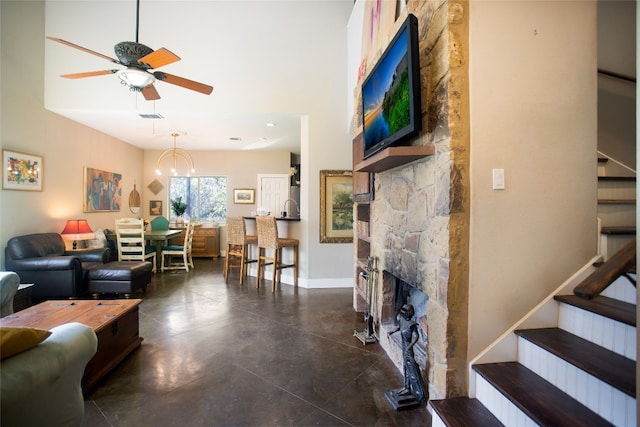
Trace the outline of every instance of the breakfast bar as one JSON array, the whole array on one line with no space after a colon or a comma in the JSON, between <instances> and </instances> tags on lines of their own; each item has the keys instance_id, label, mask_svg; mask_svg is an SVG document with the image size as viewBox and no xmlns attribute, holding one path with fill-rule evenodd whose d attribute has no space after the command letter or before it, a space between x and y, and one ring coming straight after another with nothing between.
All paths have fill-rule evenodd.
<instances>
[{"instance_id":1,"label":"breakfast bar","mask_svg":"<svg viewBox=\"0 0 640 427\"><path fill-rule=\"evenodd\" d=\"M291 225L294 223L300 223L301 219L300 217L276 217L278 229L278 237L285 237L298 238ZM255 220L256 216L244 216L246 227L246 231L248 235L257 235L256 224Z\"/></svg>"},{"instance_id":2,"label":"breakfast bar","mask_svg":"<svg viewBox=\"0 0 640 427\"><path fill-rule=\"evenodd\" d=\"M302 236L301 223L301 219L299 216L295 217L281 217L276 217L276 223L278 231L278 237L283 238L300 239ZM257 235L256 220L256 216L244 216L246 228L246 233L249 235ZM290 272L285 272L282 277L286 283L293 284L294 280ZM253 277L257 277L257 271L256 264L252 264L249 268L248 275ZM303 261L305 254L304 249L299 248L299 258L298 262L299 266L305 265ZM258 251L257 247L249 248L250 251ZM291 259L290 253L287 257Z\"/></svg>"}]
</instances>

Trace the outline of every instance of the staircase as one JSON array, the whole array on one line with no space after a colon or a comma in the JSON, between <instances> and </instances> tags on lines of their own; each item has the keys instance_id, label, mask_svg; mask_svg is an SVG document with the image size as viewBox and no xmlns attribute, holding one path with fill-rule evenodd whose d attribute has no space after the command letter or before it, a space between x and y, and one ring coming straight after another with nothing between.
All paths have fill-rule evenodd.
<instances>
[{"instance_id":1,"label":"staircase","mask_svg":"<svg viewBox=\"0 0 640 427\"><path fill-rule=\"evenodd\" d=\"M626 243L635 238L636 230L636 176L635 171L629 168L599 152L598 157L598 207L597 211L600 231L599 251L604 260L621 249Z\"/></svg>"},{"instance_id":2,"label":"staircase","mask_svg":"<svg viewBox=\"0 0 640 427\"><path fill-rule=\"evenodd\" d=\"M433 426L636 426L636 330L635 239L604 263L590 263L584 267L471 363L470 378L470 397L429 401Z\"/></svg>"}]
</instances>

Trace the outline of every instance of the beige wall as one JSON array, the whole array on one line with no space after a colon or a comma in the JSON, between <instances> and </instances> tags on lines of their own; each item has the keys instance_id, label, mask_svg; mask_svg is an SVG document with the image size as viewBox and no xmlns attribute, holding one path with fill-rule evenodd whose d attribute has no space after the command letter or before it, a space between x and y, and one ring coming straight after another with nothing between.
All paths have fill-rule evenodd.
<instances>
[{"instance_id":1,"label":"beige wall","mask_svg":"<svg viewBox=\"0 0 640 427\"><path fill-rule=\"evenodd\" d=\"M155 166L155 152L148 153L44 110L43 103L45 25L45 3L41 1L14 1L4 0L0 3L2 18L2 88L1 99L3 115L0 141L3 147L44 156L44 192L34 193L0 190L0 241L2 262L6 240L15 235L46 231L61 231L67 218L80 216L88 218L92 227L112 227L114 218L130 214L128 210L112 213L82 214L82 185L83 165L123 173L123 196L125 204L134 182L143 198L143 209L148 209L149 194L146 189ZM302 285L311 287L334 286L352 287L352 244L319 244L319 173L321 169L351 169L351 139L346 118L346 43L346 28L335 24L327 30L321 45L300 53L297 66L305 71L295 75L304 83L304 88L291 96L274 99L277 104L277 113L299 114L302 122L300 138L302 170L301 206L303 217L296 230L304 257ZM231 182L256 182L248 177L256 172L242 172ZM336 12L320 5L321 19ZM268 98L259 99L261 107L267 108L270 103ZM350 6L347 1L337 6L348 13ZM275 165L270 164L259 172L265 173ZM288 164L280 173L288 172ZM322 96L313 96L319 89ZM239 157L252 156L242 152ZM319 57L315 51L324 52Z\"/></svg>"},{"instance_id":2,"label":"beige wall","mask_svg":"<svg viewBox=\"0 0 640 427\"><path fill-rule=\"evenodd\" d=\"M43 156L43 192L11 191L0 191L0 244L2 248L0 259L4 263L4 248L7 240L16 235L40 232L60 232L69 218L87 218L93 228L113 227L115 217L123 216L121 212L105 213L83 213L83 166L102 169L123 174L122 184L124 191L132 187L133 179L142 180L140 166L143 156L142 150L47 111L43 107L44 11L44 2L1 2L2 79L1 98L2 102L1 141L2 148Z\"/></svg>"},{"instance_id":3,"label":"beige wall","mask_svg":"<svg viewBox=\"0 0 640 427\"><path fill-rule=\"evenodd\" d=\"M597 123L596 2L472 1L470 5L470 28L471 196L469 332L469 357L475 355L593 256L596 251L596 149ZM492 190L492 168L505 168L506 190Z\"/></svg>"},{"instance_id":4,"label":"beige wall","mask_svg":"<svg viewBox=\"0 0 640 427\"><path fill-rule=\"evenodd\" d=\"M227 177L228 198L227 203L228 215L249 215L258 208L258 204L233 204L233 188L257 188L257 174L287 174L290 166L290 153L281 151L256 152L248 151L189 151L193 158L196 171L194 175L223 176ZM155 170L158 158L162 152L161 150L145 150L143 168L144 182L138 186L138 190L142 196L142 215L149 216L149 200L163 200L164 215L169 217L168 182L167 170L170 166L171 160L167 158L162 164L166 167L161 176L156 175ZM157 194L152 193L147 186L156 179L165 187ZM186 169L186 164L179 159L178 168ZM172 143L168 141L166 149L170 147Z\"/></svg>"}]
</instances>

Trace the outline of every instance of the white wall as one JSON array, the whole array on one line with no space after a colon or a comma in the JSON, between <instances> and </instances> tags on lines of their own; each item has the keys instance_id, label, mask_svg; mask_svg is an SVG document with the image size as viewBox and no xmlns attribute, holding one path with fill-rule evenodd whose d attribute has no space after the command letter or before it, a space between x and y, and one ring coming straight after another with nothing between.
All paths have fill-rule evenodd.
<instances>
[{"instance_id":1,"label":"white wall","mask_svg":"<svg viewBox=\"0 0 640 427\"><path fill-rule=\"evenodd\" d=\"M470 287L469 310L469 354L471 358L592 257L596 249L596 134L597 112L596 3L592 1L558 2L524 1L518 2L479 1L470 3L470 37L471 184ZM506 190L492 190L492 168L505 168Z\"/></svg>"}]
</instances>

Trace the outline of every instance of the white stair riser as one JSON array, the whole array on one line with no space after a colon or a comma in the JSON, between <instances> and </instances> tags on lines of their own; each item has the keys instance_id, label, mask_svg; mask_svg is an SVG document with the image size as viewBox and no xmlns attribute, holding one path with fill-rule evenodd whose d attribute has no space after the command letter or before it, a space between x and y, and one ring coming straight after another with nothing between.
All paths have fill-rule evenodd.
<instances>
[{"instance_id":1,"label":"white stair riser","mask_svg":"<svg viewBox=\"0 0 640 427\"><path fill-rule=\"evenodd\" d=\"M636 226L636 218L635 205L619 204L599 204L597 210L597 215L601 222L601 227L614 226Z\"/></svg>"},{"instance_id":2,"label":"white stair riser","mask_svg":"<svg viewBox=\"0 0 640 427\"><path fill-rule=\"evenodd\" d=\"M634 181L599 181L598 184L597 195L598 199L617 199L634 200L636 196L636 186Z\"/></svg>"},{"instance_id":3,"label":"white stair riser","mask_svg":"<svg viewBox=\"0 0 640 427\"><path fill-rule=\"evenodd\" d=\"M600 234L600 253L605 261L619 251L631 241L636 237L633 235L616 235Z\"/></svg>"},{"instance_id":4,"label":"white stair riser","mask_svg":"<svg viewBox=\"0 0 640 427\"><path fill-rule=\"evenodd\" d=\"M578 308L567 304L560 304L558 327L591 342L635 361L636 359L636 328Z\"/></svg>"},{"instance_id":5,"label":"white stair riser","mask_svg":"<svg viewBox=\"0 0 640 427\"><path fill-rule=\"evenodd\" d=\"M445 423L442 420L439 416L435 411L431 410L432 418L432 420L431 427L446 427Z\"/></svg>"},{"instance_id":6,"label":"white stair riser","mask_svg":"<svg viewBox=\"0 0 640 427\"><path fill-rule=\"evenodd\" d=\"M523 338L518 338L518 361L525 366L607 420L617 426L636 426L636 400L624 393L607 384Z\"/></svg>"},{"instance_id":7,"label":"white stair riser","mask_svg":"<svg viewBox=\"0 0 640 427\"><path fill-rule=\"evenodd\" d=\"M635 305L637 299L636 292L636 288L628 278L622 276L618 278L601 293L601 295L607 297L615 299ZM635 281L636 279L636 274L629 274Z\"/></svg>"},{"instance_id":8,"label":"white stair riser","mask_svg":"<svg viewBox=\"0 0 640 427\"><path fill-rule=\"evenodd\" d=\"M480 375L474 372L476 379L476 397L500 422L506 426L531 427L538 426L529 417L512 403L499 391L491 385Z\"/></svg>"}]
</instances>

